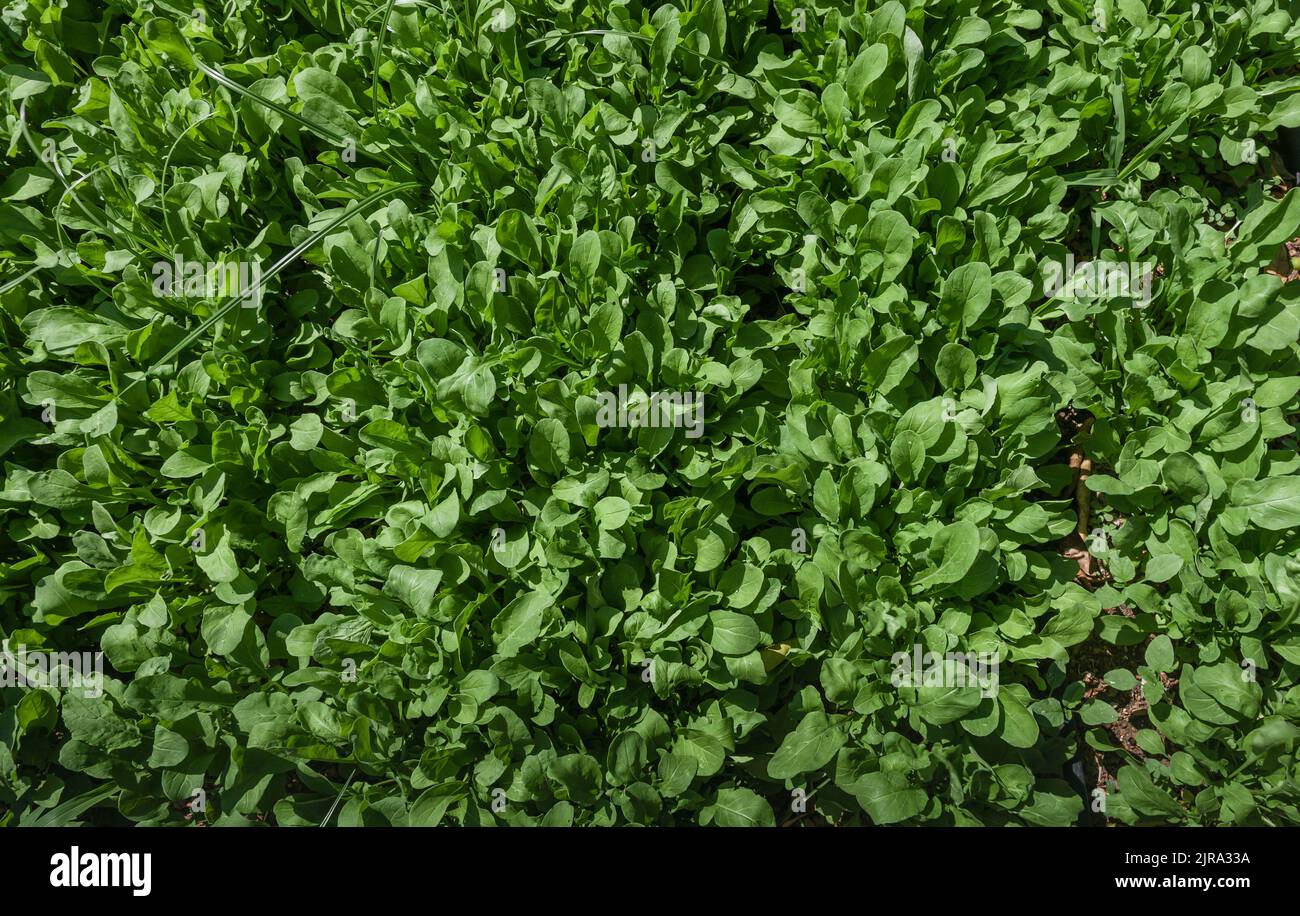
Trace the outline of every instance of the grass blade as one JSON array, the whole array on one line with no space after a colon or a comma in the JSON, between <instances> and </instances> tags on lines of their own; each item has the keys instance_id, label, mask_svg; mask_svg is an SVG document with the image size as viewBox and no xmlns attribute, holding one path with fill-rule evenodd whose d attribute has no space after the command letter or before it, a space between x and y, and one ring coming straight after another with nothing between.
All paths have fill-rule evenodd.
<instances>
[{"instance_id":1,"label":"grass blade","mask_svg":"<svg viewBox=\"0 0 1300 916\"><path fill-rule=\"evenodd\" d=\"M353 770L348 776L330 808L321 823L320 827L326 827L334 815L343 797L355 776L357 771Z\"/></svg>"},{"instance_id":2,"label":"grass blade","mask_svg":"<svg viewBox=\"0 0 1300 916\"><path fill-rule=\"evenodd\" d=\"M267 282L319 241L323 237L367 207L376 202L401 191L415 188L420 186L412 181L374 192L356 203L325 226L314 232L282 257L262 274L252 289L238 292L227 297L208 318L203 321L147 370L146 375L155 374L158 368L168 363L195 342L198 338L248 296L259 292Z\"/></svg>"},{"instance_id":3,"label":"grass blade","mask_svg":"<svg viewBox=\"0 0 1300 916\"><path fill-rule=\"evenodd\" d=\"M110 783L63 802L40 816L30 823L20 823L20 826L41 827L56 827L73 826L75 819L91 808L119 792L121 787Z\"/></svg>"},{"instance_id":4,"label":"grass blade","mask_svg":"<svg viewBox=\"0 0 1300 916\"><path fill-rule=\"evenodd\" d=\"M1117 181L1123 182L1142 164L1146 161L1188 121L1188 115L1184 115L1173 123L1169 125L1140 151L1117 175Z\"/></svg>"},{"instance_id":5,"label":"grass blade","mask_svg":"<svg viewBox=\"0 0 1300 916\"><path fill-rule=\"evenodd\" d=\"M387 0L377 38L375 43L372 60L371 101L371 110L372 116L376 115L378 100L377 96L378 86L378 72L380 64L380 60L386 40L389 19L395 4L396 0Z\"/></svg>"},{"instance_id":6,"label":"grass blade","mask_svg":"<svg viewBox=\"0 0 1300 916\"><path fill-rule=\"evenodd\" d=\"M40 270L40 267L33 267L12 280L0 287L0 296L22 283L25 280Z\"/></svg>"},{"instance_id":7,"label":"grass blade","mask_svg":"<svg viewBox=\"0 0 1300 916\"><path fill-rule=\"evenodd\" d=\"M194 62L198 68L214 81L243 98L253 101L308 129L341 145L346 144L349 138L341 135L308 119L279 103L256 94L232 80L219 71L195 57Z\"/></svg>"}]
</instances>

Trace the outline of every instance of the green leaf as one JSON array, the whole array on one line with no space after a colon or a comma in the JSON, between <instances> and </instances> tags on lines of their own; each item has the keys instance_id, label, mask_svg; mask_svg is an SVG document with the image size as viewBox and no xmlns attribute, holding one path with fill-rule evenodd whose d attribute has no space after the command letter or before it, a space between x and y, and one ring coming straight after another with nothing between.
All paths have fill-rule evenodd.
<instances>
[{"instance_id":1,"label":"green leaf","mask_svg":"<svg viewBox=\"0 0 1300 916\"><path fill-rule=\"evenodd\" d=\"M917 816L923 811L927 803L927 797L925 792L910 785L904 776L877 772L864 775L856 784L854 795L875 824L882 826L901 822Z\"/></svg>"},{"instance_id":2,"label":"green leaf","mask_svg":"<svg viewBox=\"0 0 1300 916\"><path fill-rule=\"evenodd\" d=\"M1264 480L1238 480L1232 487L1230 497L1231 505L1244 509L1253 525L1272 531L1284 530L1300 526L1300 476L1272 477Z\"/></svg>"},{"instance_id":3,"label":"green leaf","mask_svg":"<svg viewBox=\"0 0 1300 916\"><path fill-rule=\"evenodd\" d=\"M506 658L513 657L523 648L534 642L541 633L545 610L552 606L552 598L544 592L532 591L521 595L506 605L493 621L493 638L499 654Z\"/></svg>"},{"instance_id":4,"label":"green leaf","mask_svg":"<svg viewBox=\"0 0 1300 916\"><path fill-rule=\"evenodd\" d=\"M748 654L758 646L762 638L762 633L753 618L743 614L724 611L712 611L710 615L712 634L710 642L714 649L724 654L736 656Z\"/></svg>"},{"instance_id":5,"label":"green leaf","mask_svg":"<svg viewBox=\"0 0 1300 916\"><path fill-rule=\"evenodd\" d=\"M939 553L941 559L938 567L917 581L918 586L926 587L956 583L964 579L970 571L979 555L980 545L979 529L971 521L961 520L947 527L936 537L934 550Z\"/></svg>"},{"instance_id":6,"label":"green leaf","mask_svg":"<svg viewBox=\"0 0 1300 916\"><path fill-rule=\"evenodd\" d=\"M544 268L542 242L532 219L520 210L511 209L502 214L497 224L496 239L501 248L531 270L540 272Z\"/></svg>"},{"instance_id":7,"label":"green leaf","mask_svg":"<svg viewBox=\"0 0 1300 916\"><path fill-rule=\"evenodd\" d=\"M952 326L960 325L966 328L975 326L991 302L992 290L992 275L989 266L981 261L962 265L953 271L944 282L939 305L939 314L944 322Z\"/></svg>"},{"instance_id":8,"label":"green leaf","mask_svg":"<svg viewBox=\"0 0 1300 916\"><path fill-rule=\"evenodd\" d=\"M1121 766L1118 776L1120 794L1124 801L1140 813L1152 815L1166 815L1178 819L1185 815L1183 809L1167 794L1155 785L1148 775L1141 769L1132 765Z\"/></svg>"},{"instance_id":9,"label":"green leaf","mask_svg":"<svg viewBox=\"0 0 1300 916\"><path fill-rule=\"evenodd\" d=\"M819 770L832 760L847 739L840 724L821 711L806 714L796 728L786 736L777 750L768 762L767 773L773 779L784 780L806 772Z\"/></svg>"},{"instance_id":10,"label":"green leaf","mask_svg":"<svg viewBox=\"0 0 1300 916\"><path fill-rule=\"evenodd\" d=\"M748 788L723 788L718 791L716 799L711 807L713 823L722 827L775 827L775 819L771 806L760 796Z\"/></svg>"},{"instance_id":11,"label":"green leaf","mask_svg":"<svg viewBox=\"0 0 1300 916\"><path fill-rule=\"evenodd\" d=\"M1145 650L1145 660L1149 666L1159 672L1172 672L1175 667L1175 656L1172 642L1166 634L1159 634L1148 644Z\"/></svg>"}]
</instances>

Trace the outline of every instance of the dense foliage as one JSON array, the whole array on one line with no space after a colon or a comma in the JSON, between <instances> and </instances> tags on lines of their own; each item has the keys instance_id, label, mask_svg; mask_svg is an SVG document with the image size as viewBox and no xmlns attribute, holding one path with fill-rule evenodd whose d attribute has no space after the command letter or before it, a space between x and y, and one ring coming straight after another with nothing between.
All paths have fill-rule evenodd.
<instances>
[{"instance_id":1,"label":"dense foliage","mask_svg":"<svg viewBox=\"0 0 1300 916\"><path fill-rule=\"evenodd\" d=\"M7 0L0 16L0 94L9 164L0 193L0 519L0 634L27 653L103 652L102 693L57 680L0 687L0 823L284 824L845 824L1300 823L1300 453L1300 293L1285 244L1300 233L1300 199L1277 156L1278 129L1300 126L1300 5L1287 1L996 0L684 0L660 6L620 0L229 0L197 6L160 0ZM898 680L901 659L941 658L935 679ZM963 656L994 660L995 678L962 683ZM688 413L656 425L649 397Z\"/></svg>"}]
</instances>

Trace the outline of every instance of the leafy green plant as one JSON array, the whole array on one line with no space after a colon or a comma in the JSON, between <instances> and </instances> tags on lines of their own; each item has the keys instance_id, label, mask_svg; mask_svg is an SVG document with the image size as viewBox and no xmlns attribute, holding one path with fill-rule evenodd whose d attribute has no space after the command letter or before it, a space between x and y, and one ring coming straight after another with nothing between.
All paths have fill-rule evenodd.
<instances>
[{"instance_id":1,"label":"leafy green plant","mask_svg":"<svg viewBox=\"0 0 1300 916\"><path fill-rule=\"evenodd\" d=\"M1300 23L1280 0L1206 4L985 0L588 2L235 0L191 9L157 0L13 0L0 17L0 97L11 167L0 191L0 454L0 635L28 654L102 652L99 695L53 677L0 686L0 824L858 824L1300 824L1300 454L1300 283L1292 282L1300 198L1272 150L1278 129L1300 127Z\"/></svg>"}]
</instances>

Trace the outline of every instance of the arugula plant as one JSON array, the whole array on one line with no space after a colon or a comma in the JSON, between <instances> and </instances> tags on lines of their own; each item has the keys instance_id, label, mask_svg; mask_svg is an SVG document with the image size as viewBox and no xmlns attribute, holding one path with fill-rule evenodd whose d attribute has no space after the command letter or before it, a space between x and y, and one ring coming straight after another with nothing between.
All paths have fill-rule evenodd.
<instances>
[{"instance_id":1,"label":"arugula plant","mask_svg":"<svg viewBox=\"0 0 1300 916\"><path fill-rule=\"evenodd\" d=\"M1300 283L1293 283L1300 198L1271 150L1278 129L1300 127L1300 26L1286 2L1115 2L690 0L254 2L10 0L0 16L0 101L10 167L0 189L0 516L0 636L51 666L44 681L0 686L0 824L850 824L1300 824L1300 454ZM102 652L101 696L55 678L58 652Z\"/></svg>"}]
</instances>

